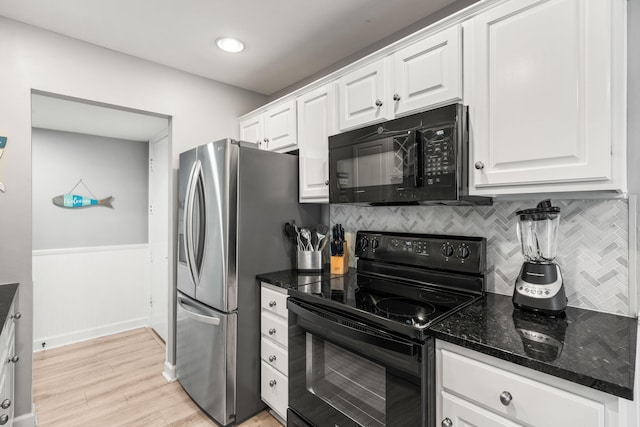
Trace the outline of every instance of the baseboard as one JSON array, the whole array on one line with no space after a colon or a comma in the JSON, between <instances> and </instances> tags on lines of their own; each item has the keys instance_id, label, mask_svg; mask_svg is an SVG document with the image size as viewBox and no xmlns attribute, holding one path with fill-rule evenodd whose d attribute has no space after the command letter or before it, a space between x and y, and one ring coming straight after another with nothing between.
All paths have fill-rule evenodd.
<instances>
[{"instance_id":1,"label":"baseboard","mask_svg":"<svg viewBox=\"0 0 640 427\"><path fill-rule=\"evenodd\" d=\"M115 323L94 328L71 332L49 337L34 339L33 346L34 352L39 352L45 350L72 344L121 332L142 327L147 327L148 323L147 318L139 318L121 322ZM41 345L45 342L45 348Z\"/></svg>"},{"instance_id":2,"label":"baseboard","mask_svg":"<svg viewBox=\"0 0 640 427\"><path fill-rule=\"evenodd\" d=\"M163 376L168 382L173 382L177 380L176 370L175 365L170 364L169 362L165 361L164 365Z\"/></svg>"},{"instance_id":3,"label":"baseboard","mask_svg":"<svg viewBox=\"0 0 640 427\"><path fill-rule=\"evenodd\" d=\"M30 413L25 414L15 417L14 417L12 425L14 427L37 427L37 419L35 411L35 407L32 403L32 409Z\"/></svg>"}]
</instances>

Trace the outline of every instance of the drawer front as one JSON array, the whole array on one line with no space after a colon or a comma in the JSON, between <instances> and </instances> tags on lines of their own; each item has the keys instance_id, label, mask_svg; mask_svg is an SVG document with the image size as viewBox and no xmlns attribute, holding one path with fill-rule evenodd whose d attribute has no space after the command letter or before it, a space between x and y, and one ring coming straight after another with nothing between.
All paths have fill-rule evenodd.
<instances>
[{"instance_id":1,"label":"drawer front","mask_svg":"<svg viewBox=\"0 0 640 427\"><path fill-rule=\"evenodd\" d=\"M286 420L286 413L288 405L288 379L278 371L274 369L266 363L262 361L261 366L261 396L263 401L268 405L282 418Z\"/></svg>"},{"instance_id":2,"label":"drawer front","mask_svg":"<svg viewBox=\"0 0 640 427\"><path fill-rule=\"evenodd\" d=\"M288 353L286 349L277 344L273 341L263 336L261 342L261 359L266 363L273 367L282 373L283 375L288 376Z\"/></svg>"},{"instance_id":3,"label":"drawer front","mask_svg":"<svg viewBox=\"0 0 640 427\"><path fill-rule=\"evenodd\" d=\"M286 304L288 295L285 293L281 293L265 287L263 286L261 289L261 305L264 310L271 313L276 314L285 318L286 320L288 311L287 312Z\"/></svg>"},{"instance_id":4,"label":"drawer front","mask_svg":"<svg viewBox=\"0 0 640 427\"><path fill-rule=\"evenodd\" d=\"M507 419L479 407L462 399L456 397L445 392L442 392L442 420L441 425L445 426L450 425L454 427L483 426L481 427L523 427L519 424L513 423Z\"/></svg>"},{"instance_id":5,"label":"drawer front","mask_svg":"<svg viewBox=\"0 0 640 427\"><path fill-rule=\"evenodd\" d=\"M442 350L442 384L445 389L468 399L509 419L528 424L547 427L562 426L600 427L605 425L605 409L604 404L537 382L446 350ZM501 396L505 403L501 402Z\"/></svg>"},{"instance_id":6,"label":"drawer front","mask_svg":"<svg viewBox=\"0 0 640 427\"><path fill-rule=\"evenodd\" d=\"M265 336L277 342L286 348L288 347L288 328L287 321L282 318L266 312L262 312L261 319L261 333Z\"/></svg>"}]
</instances>

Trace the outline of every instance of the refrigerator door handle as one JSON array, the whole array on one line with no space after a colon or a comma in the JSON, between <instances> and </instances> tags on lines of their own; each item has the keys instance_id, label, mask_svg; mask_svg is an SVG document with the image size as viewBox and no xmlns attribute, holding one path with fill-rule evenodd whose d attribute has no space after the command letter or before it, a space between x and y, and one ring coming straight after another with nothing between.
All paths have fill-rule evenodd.
<instances>
[{"instance_id":1,"label":"refrigerator door handle","mask_svg":"<svg viewBox=\"0 0 640 427\"><path fill-rule=\"evenodd\" d=\"M208 324L216 326L220 324L220 318L207 316L193 311L194 307L190 306L186 301L181 298L178 298L178 302L181 307L185 310L185 314L197 321Z\"/></svg>"},{"instance_id":2,"label":"refrigerator door handle","mask_svg":"<svg viewBox=\"0 0 640 427\"><path fill-rule=\"evenodd\" d=\"M197 188L202 169L201 163L198 159L194 164L187 187L187 191L185 203L185 241L187 260L187 265L194 284L198 287L200 274L195 252L193 223L194 209Z\"/></svg>"}]
</instances>

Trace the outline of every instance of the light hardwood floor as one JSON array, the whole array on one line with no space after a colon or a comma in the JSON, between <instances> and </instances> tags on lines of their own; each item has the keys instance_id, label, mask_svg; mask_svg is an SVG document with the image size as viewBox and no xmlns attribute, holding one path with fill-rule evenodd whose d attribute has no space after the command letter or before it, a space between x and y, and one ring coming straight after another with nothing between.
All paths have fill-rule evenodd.
<instances>
[{"instance_id":1,"label":"light hardwood floor","mask_svg":"<svg viewBox=\"0 0 640 427\"><path fill-rule=\"evenodd\" d=\"M33 390L34 400L39 427L56 426L92 426L216 426L191 400L178 382L167 383L162 374L165 352L163 343L149 330L142 328L41 352L34 354ZM281 427L280 423L264 411L242 424L241 427Z\"/></svg>"}]
</instances>

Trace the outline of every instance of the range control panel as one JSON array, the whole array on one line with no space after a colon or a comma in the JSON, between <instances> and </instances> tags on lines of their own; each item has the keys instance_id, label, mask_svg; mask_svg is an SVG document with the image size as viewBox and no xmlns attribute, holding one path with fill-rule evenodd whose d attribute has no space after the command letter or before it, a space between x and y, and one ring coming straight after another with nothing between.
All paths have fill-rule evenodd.
<instances>
[{"instance_id":1,"label":"range control panel","mask_svg":"<svg viewBox=\"0 0 640 427\"><path fill-rule=\"evenodd\" d=\"M484 272L486 265L486 239L482 237L403 233L364 231L358 231L356 239L355 255L363 259L402 264L412 266L477 274Z\"/></svg>"}]
</instances>

